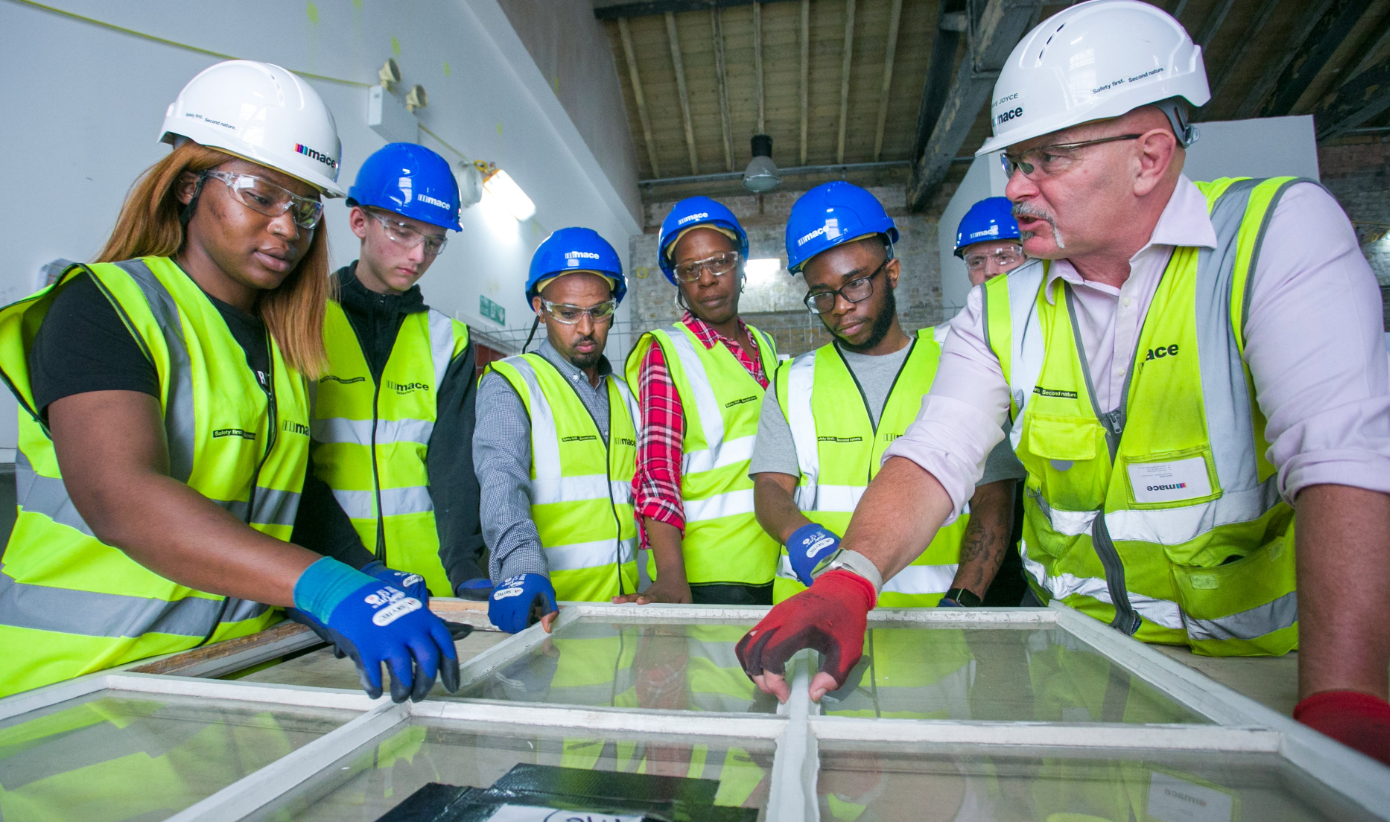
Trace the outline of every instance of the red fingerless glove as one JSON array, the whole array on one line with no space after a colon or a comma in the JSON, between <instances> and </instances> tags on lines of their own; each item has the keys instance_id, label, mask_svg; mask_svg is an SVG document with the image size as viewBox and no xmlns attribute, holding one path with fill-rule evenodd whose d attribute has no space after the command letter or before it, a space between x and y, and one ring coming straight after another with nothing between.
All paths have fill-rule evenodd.
<instances>
[{"instance_id":1,"label":"red fingerless glove","mask_svg":"<svg viewBox=\"0 0 1390 822\"><path fill-rule=\"evenodd\" d=\"M821 670L832 675L838 685L843 684L850 671L861 657L867 624L867 615L877 602L873 583L849 571L835 570L818 577L810 588L778 604L736 645L736 653L749 678L766 673L785 675L786 661L803 648L814 648L826 658Z\"/></svg>"},{"instance_id":2,"label":"red fingerless glove","mask_svg":"<svg viewBox=\"0 0 1390 822\"><path fill-rule=\"evenodd\" d=\"M1368 756L1390 766L1390 703L1363 692L1347 690L1317 692L1299 702L1293 713L1294 719Z\"/></svg>"}]
</instances>

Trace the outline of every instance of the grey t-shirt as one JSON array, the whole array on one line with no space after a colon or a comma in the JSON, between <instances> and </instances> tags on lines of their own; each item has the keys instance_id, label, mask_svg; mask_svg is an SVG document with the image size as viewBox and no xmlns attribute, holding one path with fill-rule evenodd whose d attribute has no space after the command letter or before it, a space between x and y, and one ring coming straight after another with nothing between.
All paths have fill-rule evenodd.
<instances>
[{"instance_id":1,"label":"grey t-shirt","mask_svg":"<svg viewBox=\"0 0 1390 822\"><path fill-rule=\"evenodd\" d=\"M750 475L768 472L800 476L800 471L790 427L783 414L774 389L766 392L760 411L759 426L750 467ZM873 424L877 425L891 389L911 347L906 347L892 354L877 356L858 354L840 349L841 354L861 388L867 401ZM980 485L1000 480L1024 478L1025 472L1011 449L1006 425L1004 439L989 455Z\"/></svg>"}]
</instances>

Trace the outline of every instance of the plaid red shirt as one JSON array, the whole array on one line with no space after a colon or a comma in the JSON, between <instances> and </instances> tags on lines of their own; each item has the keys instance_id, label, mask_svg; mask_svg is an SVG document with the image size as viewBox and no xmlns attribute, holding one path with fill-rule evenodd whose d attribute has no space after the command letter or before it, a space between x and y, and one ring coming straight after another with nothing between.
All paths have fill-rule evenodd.
<instances>
[{"instance_id":1,"label":"plaid red shirt","mask_svg":"<svg viewBox=\"0 0 1390 822\"><path fill-rule=\"evenodd\" d=\"M642 426L638 439L637 472L633 481L634 507L640 527L645 517L672 525L684 531L684 517L681 487L683 456L684 416L680 395L670 375L660 345L652 345L641 363L639 375L639 400L642 416ZM758 349L757 339L742 321L738 322L739 331L750 341L753 352L751 357L738 342L723 335L702 320L687 311L681 320L708 350L721 342L765 390L768 384ZM647 548L645 527L641 529L641 546Z\"/></svg>"}]
</instances>

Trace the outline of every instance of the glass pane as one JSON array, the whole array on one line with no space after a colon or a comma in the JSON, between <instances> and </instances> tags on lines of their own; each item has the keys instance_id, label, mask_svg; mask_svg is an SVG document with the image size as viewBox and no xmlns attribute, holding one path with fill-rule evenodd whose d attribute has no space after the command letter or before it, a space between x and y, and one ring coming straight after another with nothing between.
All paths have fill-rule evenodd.
<instances>
[{"instance_id":1,"label":"glass pane","mask_svg":"<svg viewBox=\"0 0 1390 822\"><path fill-rule=\"evenodd\" d=\"M0 722L0 818L7 820L158 820L176 813L346 723L357 714L345 711L275 707L210 699L112 692L108 690Z\"/></svg>"},{"instance_id":2,"label":"glass pane","mask_svg":"<svg viewBox=\"0 0 1390 822\"><path fill-rule=\"evenodd\" d=\"M822 742L820 748L821 769L817 787L822 819L897 820L993 820L997 822L1102 822L1107 819L1164 822L1302 822L1314 820L1359 820L1369 818L1275 755L1117 752L1100 759L1095 753L1084 754L1015 750L1006 757L944 750L941 746L871 745Z\"/></svg>"},{"instance_id":3,"label":"glass pane","mask_svg":"<svg viewBox=\"0 0 1390 822\"><path fill-rule=\"evenodd\" d=\"M360 691L361 687L355 665L349 658L336 659L331 648L326 647L247 674L232 674L227 677L247 681ZM460 663L465 662L496 644L511 638L508 634L495 631L474 631L463 639L456 641L455 645ZM442 686L436 683L430 697L448 696ZM389 678L389 673L383 668L383 674ZM385 685L389 688L389 681Z\"/></svg>"},{"instance_id":4,"label":"glass pane","mask_svg":"<svg viewBox=\"0 0 1390 822\"><path fill-rule=\"evenodd\" d=\"M762 808L766 805L773 752L771 741L692 743L689 737L651 736L567 737L558 732L525 727L442 720L415 720L353 752L280 801L259 811L251 819L296 820L375 820L429 782L486 789L519 764L581 769L587 772L638 774L710 781L698 787L719 806ZM661 799L666 797L650 795L643 798Z\"/></svg>"},{"instance_id":5,"label":"glass pane","mask_svg":"<svg viewBox=\"0 0 1390 822\"><path fill-rule=\"evenodd\" d=\"M743 671L734 653L735 644L752 626L746 623L703 622L698 625L667 620L617 621L586 616L560 630L520 658L496 670L473 685L461 689L457 696L530 702L670 710L776 713L776 698L760 693Z\"/></svg>"},{"instance_id":6,"label":"glass pane","mask_svg":"<svg viewBox=\"0 0 1390 822\"><path fill-rule=\"evenodd\" d=\"M1207 723L1203 718L1132 675L1060 627L1026 628L952 628L910 627L870 628L865 646L865 657L842 689L826 695L821 704L825 715L927 719L1136 723Z\"/></svg>"}]
</instances>

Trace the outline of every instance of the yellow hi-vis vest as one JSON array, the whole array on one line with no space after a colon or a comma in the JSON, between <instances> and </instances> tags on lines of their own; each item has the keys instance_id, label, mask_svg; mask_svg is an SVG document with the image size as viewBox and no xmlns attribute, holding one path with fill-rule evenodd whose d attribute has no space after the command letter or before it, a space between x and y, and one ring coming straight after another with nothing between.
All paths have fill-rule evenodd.
<instances>
[{"instance_id":1,"label":"yellow hi-vis vest","mask_svg":"<svg viewBox=\"0 0 1390 822\"><path fill-rule=\"evenodd\" d=\"M329 302L323 333L332 371L318 381L314 408L312 457L314 474L328 484L369 551L392 569L424 576L432 595L448 597L454 594L439 556L440 547L426 464L429 440L437 418L437 397L450 363L465 352L469 343L468 327L435 310L413 313L403 319L379 384L375 381L352 325L338 302Z\"/></svg>"},{"instance_id":2,"label":"yellow hi-vis vest","mask_svg":"<svg viewBox=\"0 0 1390 822\"><path fill-rule=\"evenodd\" d=\"M171 474L264 534L289 540L308 462L308 393L305 378L289 368L271 338L271 385L263 387L247 364L245 354L211 301L170 258L150 257L120 263L70 267L55 284L0 311L0 369L19 402L19 451L16 468L18 515L0 573L0 696L140 659L253 633L278 620L278 613L262 604L197 591L167 579L96 539L69 499L46 425L39 421L31 390L27 359L35 335L57 294L78 274L88 270L157 371Z\"/></svg>"},{"instance_id":3,"label":"yellow hi-vis vest","mask_svg":"<svg viewBox=\"0 0 1390 822\"><path fill-rule=\"evenodd\" d=\"M660 345L668 369L681 400L685 421L681 483L685 530L682 546L687 581L691 584L725 584L764 585L774 580L779 545L762 530L755 517L753 484L748 475L764 389L722 343L708 350L685 324L677 322L672 329L657 329L641 336L629 356L626 368L629 383L635 393L639 390L641 363L652 344ZM755 337L765 374L771 379L777 365L775 344L769 336L749 325L748 332ZM648 556L649 574L656 580L655 559Z\"/></svg>"},{"instance_id":4,"label":"yellow hi-vis vest","mask_svg":"<svg viewBox=\"0 0 1390 822\"><path fill-rule=\"evenodd\" d=\"M872 423L865 398L856 379L833 343L780 364L776 379L777 399L792 434L801 473L795 497L799 509L813 522L843 536L861 496L879 470L884 451L914 421L933 380L948 326L919 330L895 380L876 427ZM878 604L882 607L934 607L950 588L958 567L961 542L969 516L964 512L954 523L941 529L920 557L886 582ZM774 602L780 602L805 589L792 570L789 556L783 546L774 587Z\"/></svg>"},{"instance_id":5,"label":"yellow hi-vis vest","mask_svg":"<svg viewBox=\"0 0 1390 822\"><path fill-rule=\"evenodd\" d=\"M626 385L612 373L605 377L609 406L609 432L606 446L595 421L573 387L555 367L539 354L524 354L489 364L488 368L509 381L527 409L531 426L531 512L558 600L608 602L613 596L636 592L638 581L635 555L637 536L630 489L636 465L636 402Z\"/></svg>"},{"instance_id":6,"label":"yellow hi-vis vest","mask_svg":"<svg viewBox=\"0 0 1390 822\"><path fill-rule=\"evenodd\" d=\"M1189 644L1196 653L1218 656L1281 654L1298 646L1292 508L1280 499L1251 375L1242 360L1249 277L1258 256L1267 218L1294 178L1222 180L1197 184L1207 198L1217 241L1216 249L1175 248L1146 315L1119 407L1107 413L1098 408L1075 320L1074 296L1062 279L1045 289L1047 264L1036 262L987 283L983 292L988 344L998 357L1012 396L1014 448L1028 472L1021 552L1033 591L1044 600L1057 598L1146 642Z\"/></svg>"}]
</instances>

